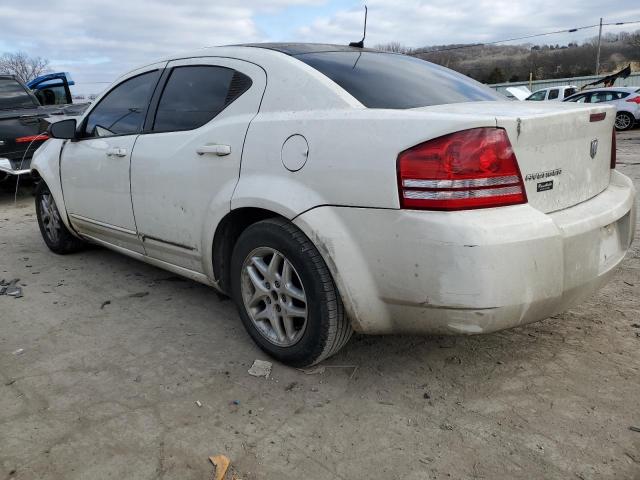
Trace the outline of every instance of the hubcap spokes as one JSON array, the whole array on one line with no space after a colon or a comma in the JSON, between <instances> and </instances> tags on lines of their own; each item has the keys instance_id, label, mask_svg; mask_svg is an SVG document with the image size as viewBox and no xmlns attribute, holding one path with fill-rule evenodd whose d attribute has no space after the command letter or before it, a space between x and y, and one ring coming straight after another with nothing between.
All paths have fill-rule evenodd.
<instances>
[{"instance_id":1,"label":"hubcap spokes","mask_svg":"<svg viewBox=\"0 0 640 480\"><path fill-rule=\"evenodd\" d=\"M628 116L624 115L621 115L616 118L615 123L618 128L623 129L627 128L630 124L630 120Z\"/></svg>"},{"instance_id":2,"label":"hubcap spokes","mask_svg":"<svg viewBox=\"0 0 640 480\"><path fill-rule=\"evenodd\" d=\"M276 345L286 347L291 346L298 342L306 329L308 312L306 295L300 278L296 270L286 257L277 250L267 247L260 247L251 252L244 261L241 277L241 290L245 307L251 320L258 330L267 340Z\"/></svg>"},{"instance_id":3,"label":"hubcap spokes","mask_svg":"<svg viewBox=\"0 0 640 480\"><path fill-rule=\"evenodd\" d=\"M41 196L40 201L40 207L42 222L46 233L50 241L57 242L59 237L60 229L60 218L54 199L50 193L46 193Z\"/></svg>"}]
</instances>

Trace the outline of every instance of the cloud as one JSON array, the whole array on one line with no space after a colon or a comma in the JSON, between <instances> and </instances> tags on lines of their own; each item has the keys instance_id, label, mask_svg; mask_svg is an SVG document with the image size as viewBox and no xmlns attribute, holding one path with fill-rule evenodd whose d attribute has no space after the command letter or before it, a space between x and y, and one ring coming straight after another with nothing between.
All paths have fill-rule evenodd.
<instances>
[{"instance_id":1,"label":"cloud","mask_svg":"<svg viewBox=\"0 0 640 480\"><path fill-rule=\"evenodd\" d=\"M51 59L52 69L69 71L84 92L99 91L121 74L135 67L171 53L214 45L263 41L308 41L344 44L362 38L363 0L193 0L31 0L26 8L23 0L3 0L0 4L0 52L21 50ZM441 44L487 41L596 23L601 15L607 14L605 21L640 20L640 5L637 0L618 0L613 8L603 9L603 2L594 0L541 0L534 2L518 0L366 0L369 10L367 45L373 45L394 41L413 47ZM542 37L541 41L560 43L581 39L597 34L596 29L558 37ZM617 28L635 29L638 25Z\"/></svg>"},{"instance_id":2,"label":"cloud","mask_svg":"<svg viewBox=\"0 0 640 480\"><path fill-rule=\"evenodd\" d=\"M95 82L109 82L130 69L171 53L214 45L246 42L265 41L265 36L256 25L255 17L264 14L273 14L293 5L312 6L321 4L323 0L246 0L242 2L231 0L192 0L185 2L178 0L57 0L54 7L50 1L36 0L29 3L29 11L41 12L36 16L25 15L24 3L12 0L4 0L0 7L0 17L2 21L2 34L0 38L0 52L22 50L32 55L39 55L50 59L52 68L71 72L77 83L87 86L86 90L99 90L103 87L87 87Z\"/></svg>"},{"instance_id":3,"label":"cloud","mask_svg":"<svg viewBox=\"0 0 640 480\"><path fill-rule=\"evenodd\" d=\"M640 20L640 5L637 0L618 0L613 8L603 9L602 0L567 0L560 2L553 0L541 0L534 2L507 0L366 0L369 11L367 35L368 45L372 45L394 41L414 47L455 43L472 43L510 38L530 34L570 28L598 23L600 15L607 15L606 21ZM315 19L310 25L298 29L298 37L307 41L344 43L362 38L363 9L360 5L349 8L341 9L332 15ZM541 41L564 43L573 39L581 39L598 34L596 29L565 36L543 37ZM624 27L628 30L639 29L639 25ZM608 27L618 32L622 27Z\"/></svg>"}]
</instances>

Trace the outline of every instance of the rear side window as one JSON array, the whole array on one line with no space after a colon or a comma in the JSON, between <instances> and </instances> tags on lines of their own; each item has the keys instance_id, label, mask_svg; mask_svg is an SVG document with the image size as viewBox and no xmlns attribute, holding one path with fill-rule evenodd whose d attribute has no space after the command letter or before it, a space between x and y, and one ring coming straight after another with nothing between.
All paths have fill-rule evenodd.
<instances>
[{"instance_id":1,"label":"rear side window","mask_svg":"<svg viewBox=\"0 0 640 480\"><path fill-rule=\"evenodd\" d=\"M505 97L486 86L458 73L414 57L387 53L365 52L321 52L294 55L300 60L326 75L368 108L406 109L434 105L478 101L488 101L505 100Z\"/></svg>"},{"instance_id":2,"label":"rear side window","mask_svg":"<svg viewBox=\"0 0 640 480\"><path fill-rule=\"evenodd\" d=\"M564 96L565 98L576 93L576 89L574 88L567 88L566 90L565 88Z\"/></svg>"},{"instance_id":3,"label":"rear side window","mask_svg":"<svg viewBox=\"0 0 640 480\"><path fill-rule=\"evenodd\" d=\"M617 97L614 92L608 91L604 92L593 92L590 101L590 103L598 103L611 101L615 99L617 99Z\"/></svg>"},{"instance_id":4,"label":"rear side window","mask_svg":"<svg viewBox=\"0 0 640 480\"><path fill-rule=\"evenodd\" d=\"M548 100L550 100L557 99L559 95L559 90L557 89L551 89L550 91L549 89Z\"/></svg>"},{"instance_id":5,"label":"rear side window","mask_svg":"<svg viewBox=\"0 0 640 480\"><path fill-rule=\"evenodd\" d=\"M112 89L88 115L83 135L89 137L134 134L141 130L152 93L159 77L158 70L136 76L125 81Z\"/></svg>"},{"instance_id":6,"label":"rear side window","mask_svg":"<svg viewBox=\"0 0 640 480\"><path fill-rule=\"evenodd\" d=\"M153 131L174 131L195 129L210 121L251 86L250 78L241 73L229 68L217 66L186 66L173 68L162 94L157 110L153 127Z\"/></svg>"},{"instance_id":7,"label":"rear side window","mask_svg":"<svg viewBox=\"0 0 640 480\"><path fill-rule=\"evenodd\" d=\"M15 80L9 78L7 79L0 79L0 109L21 108L25 108L37 106L37 105L21 84Z\"/></svg>"}]
</instances>

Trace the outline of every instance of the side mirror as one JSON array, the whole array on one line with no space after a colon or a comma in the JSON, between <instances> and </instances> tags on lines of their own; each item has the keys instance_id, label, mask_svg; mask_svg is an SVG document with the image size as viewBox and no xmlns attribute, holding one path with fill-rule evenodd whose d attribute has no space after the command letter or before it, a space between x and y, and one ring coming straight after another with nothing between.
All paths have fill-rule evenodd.
<instances>
[{"instance_id":1,"label":"side mirror","mask_svg":"<svg viewBox=\"0 0 640 480\"><path fill-rule=\"evenodd\" d=\"M48 131L49 137L53 138L62 139L67 139L72 140L77 138L76 127L77 129L76 119L66 119L53 123L49 126Z\"/></svg>"}]
</instances>

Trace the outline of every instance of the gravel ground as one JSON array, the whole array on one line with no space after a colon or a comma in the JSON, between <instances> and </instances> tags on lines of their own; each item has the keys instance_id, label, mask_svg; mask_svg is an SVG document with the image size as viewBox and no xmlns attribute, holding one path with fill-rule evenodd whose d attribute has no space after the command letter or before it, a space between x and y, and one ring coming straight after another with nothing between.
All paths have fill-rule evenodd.
<instances>
[{"instance_id":1,"label":"gravel ground","mask_svg":"<svg viewBox=\"0 0 640 480\"><path fill-rule=\"evenodd\" d=\"M475 337L354 337L342 352L324 363L322 369L306 373L275 363L270 379L252 377L246 372L255 359L266 359L244 331L232 304L206 287L100 248L65 257L49 253L40 237L29 187L20 189L16 204L10 191L0 192L0 278L22 278L24 298L0 297L0 479L211 479L210 455L227 454L237 479L252 479L512 479L640 479L640 432L629 429L640 425L640 233L613 281L592 299L556 317L521 328ZM640 188L640 130L619 135L619 170L632 177Z\"/></svg>"}]
</instances>

